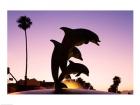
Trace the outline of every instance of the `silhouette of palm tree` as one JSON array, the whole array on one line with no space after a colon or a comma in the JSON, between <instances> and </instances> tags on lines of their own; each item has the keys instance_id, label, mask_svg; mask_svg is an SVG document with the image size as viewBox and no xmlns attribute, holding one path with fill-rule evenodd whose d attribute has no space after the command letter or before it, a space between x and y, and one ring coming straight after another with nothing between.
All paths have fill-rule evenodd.
<instances>
[{"instance_id":1,"label":"silhouette of palm tree","mask_svg":"<svg viewBox=\"0 0 140 105\"><path fill-rule=\"evenodd\" d=\"M25 37L26 49L26 62L25 75L25 87L27 84L27 75L28 61L28 56L27 43L27 34L26 29L27 31L28 27L29 29L32 24L31 19L30 18L25 16L21 16L17 21L18 25L19 28L23 29L25 33Z\"/></svg>"}]
</instances>

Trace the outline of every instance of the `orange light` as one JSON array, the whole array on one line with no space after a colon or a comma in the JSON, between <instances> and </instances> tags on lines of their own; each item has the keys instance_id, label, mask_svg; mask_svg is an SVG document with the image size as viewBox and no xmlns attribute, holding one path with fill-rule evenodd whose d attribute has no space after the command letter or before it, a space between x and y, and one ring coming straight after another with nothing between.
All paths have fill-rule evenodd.
<instances>
[{"instance_id":1,"label":"orange light","mask_svg":"<svg viewBox=\"0 0 140 105\"><path fill-rule=\"evenodd\" d=\"M70 89L75 89L82 88L80 85L80 84L73 80L64 80L63 83Z\"/></svg>"}]
</instances>

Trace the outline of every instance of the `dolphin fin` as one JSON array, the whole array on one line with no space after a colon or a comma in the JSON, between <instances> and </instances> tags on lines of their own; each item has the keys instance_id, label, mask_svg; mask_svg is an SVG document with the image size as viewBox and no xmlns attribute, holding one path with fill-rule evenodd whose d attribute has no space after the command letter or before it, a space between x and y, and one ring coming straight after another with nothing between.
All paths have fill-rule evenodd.
<instances>
[{"instance_id":1,"label":"dolphin fin","mask_svg":"<svg viewBox=\"0 0 140 105\"><path fill-rule=\"evenodd\" d=\"M60 29L64 31L67 36L69 32L71 32L72 29L67 27L60 27Z\"/></svg>"}]
</instances>

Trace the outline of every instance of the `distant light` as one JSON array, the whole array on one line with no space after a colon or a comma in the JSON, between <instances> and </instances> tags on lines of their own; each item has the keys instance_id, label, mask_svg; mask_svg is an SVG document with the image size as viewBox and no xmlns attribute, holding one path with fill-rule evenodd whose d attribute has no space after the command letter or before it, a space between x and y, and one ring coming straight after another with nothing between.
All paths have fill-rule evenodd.
<instances>
[{"instance_id":1,"label":"distant light","mask_svg":"<svg viewBox=\"0 0 140 105\"><path fill-rule=\"evenodd\" d=\"M80 84L73 80L64 80L63 83L70 89L75 89L82 88L80 85Z\"/></svg>"}]
</instances>

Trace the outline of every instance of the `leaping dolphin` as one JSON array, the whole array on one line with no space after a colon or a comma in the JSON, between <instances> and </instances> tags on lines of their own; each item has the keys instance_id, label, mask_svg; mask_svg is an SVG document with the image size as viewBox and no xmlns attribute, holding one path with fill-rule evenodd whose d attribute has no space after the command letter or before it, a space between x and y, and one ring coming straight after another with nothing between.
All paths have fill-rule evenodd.
<instances>
[{"instance_id":1,"label":"leaping dolphin","mask_svg":"<svg viewBox=\"0 0 140 105\"><path fill-rule=\"evenodd\" d=\"M90 42L94 43L99 46L99 43L97 42L101 42L99 39L98 35L95 33L87 29L80 28L74 29L73 29L66 27L62 27L59 29L62 29L64 31L65 35L62 41L62 44L68 48L75 46L79 46L83 44L88 44Z\"/></svg>"},{"instance_id":2,"label":"leaping dolphin","mask_svg":"<svg viewBox=\"0 0 140 105\"><path fill-rule=\"evenodd\" d=\"M53 42L54 45L54 49L52 55L51 61L51 65L52 75L55 83L59 83L58 79L58 75L59 67L61 68L62 72L66 69L67 65L67 60L71 58L72 57L74 57L80 60L84 60L83 59L81 55L81 53L78 48L74 47L68 50L65 49L62 44L58 42L55 40L51 40L49 41Z\"/></svg>"},{"instance_id":3,"label":"leaping dolphin","mask_svg":"<svg viewBox=\"0 0 140 105\"><path fill-rule=\"evenodd\" d=\"M67 70L66 70L63 72L61 74L59 78L59 81L61 81L67 76L71 74L76 74L76 77L80 75L82 73L88 76L89 76L89 72L88 68L84 65L79 63L74 63L73 61L69 60L70 64L67 66Z\"/></svg>"}]
</instances>

